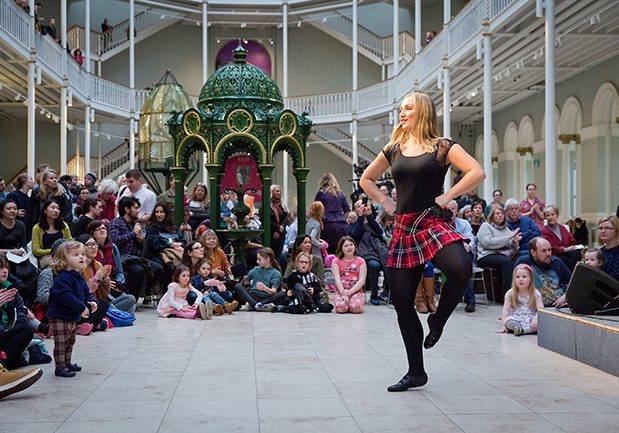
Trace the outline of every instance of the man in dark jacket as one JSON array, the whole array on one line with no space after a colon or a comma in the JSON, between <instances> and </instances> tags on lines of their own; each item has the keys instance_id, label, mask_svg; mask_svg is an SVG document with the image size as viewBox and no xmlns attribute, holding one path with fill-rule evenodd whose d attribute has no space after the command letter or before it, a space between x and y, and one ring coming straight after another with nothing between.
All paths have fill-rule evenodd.
<instances>
[{"instance_id":1,"label":"man in dark jacket","mask_svg":"<svg viewBox=\"0 0 619 433\"><path fill-rule=\"evenodd\" d=\"M560 305L565 304L565 291L571 277L571 273L565 264L558 258L552 255L551 245L544 237L535 237L528 243L529 249L529 255L520 257L517 261L515 265L524 264L531 266L534 272L534 280L535 288L540 291L545 306Z\"/></svg>"},{"instance_id":2,"label":"man in dark jacket","mask_svg":"<svg viewBox=\"0 0 619 433\"><path fill-rule=\"evenodd\" d=\"M525 256L529 254L528 246L529 240L542 235L538 227L531 218L525 216L521 216L520 204L516 199L510 198L505 203L505 207L507 218L507 224L510 230L520 229L521 241L520 239L518 254L520 256Z\"/></svg>"},{"instance_id":3,"label":"man in dark jacket","mask_svg":"<svg viewBox=\"0 0 619 433\"><path fill-rule=\"evenodd\" d=\"M386 303L388 290L386 283L381 295L378 294L378 282L379 274L381 270L387 275L387 260L389 252L384 236L383 229L376 221L370 206L359 199L354 205L354 210L358 217L356 221L348 226L348 233L354 239L357 244L357 255L366 261L367 269L367 273L366 288L371 289L371 295L370 302L374 305L379 305L381 301Z\"/></svg>"}]
</instances>

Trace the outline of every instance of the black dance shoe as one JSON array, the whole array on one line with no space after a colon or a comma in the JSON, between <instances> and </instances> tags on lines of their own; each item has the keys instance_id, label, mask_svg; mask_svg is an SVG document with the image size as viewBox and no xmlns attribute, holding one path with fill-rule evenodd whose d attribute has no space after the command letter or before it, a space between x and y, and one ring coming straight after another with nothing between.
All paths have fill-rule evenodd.
<instances>
[{"instance_id":1,"label":"black dance shoe","mask_svg":"<svg viewBox=\"0 0 619 433\"><path fill-rule=\"evenodd\" d=\"M439 340L441 336L443 329L437 327L434 323L436 319L436 314L430 314L427 320L429 328L429 332L425 339L423 344L424 348L429 349L433 347Z\"/></svg>"},{"instance_id":2,"label":"black dance shoe","mask_svg":"<svg viewBox=\"0 0 619 433\"><path fill-rule=\"evenodd\" d=\"M410 388L420 387L426 384L428 380L427 374L414 375L407 373L398 383L390 386L387 389L388 392L400 392L405 391Z\"/></svg>"}]
</instances>

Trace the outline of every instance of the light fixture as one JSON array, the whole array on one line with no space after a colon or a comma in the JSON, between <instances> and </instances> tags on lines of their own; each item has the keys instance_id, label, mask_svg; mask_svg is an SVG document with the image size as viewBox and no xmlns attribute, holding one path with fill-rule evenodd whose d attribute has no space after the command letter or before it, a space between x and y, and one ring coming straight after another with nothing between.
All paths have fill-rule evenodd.
<instances>
[{"instance_id":1,"label":"light fixture","mask_svg":"<svg viewBox=\"0 0 619 433\"><path fill-rule=\"evenodd\" d=\"M196 24L199 28L201 26L201 22L200 21L196 21Z\"/></svg>"},{"instance_id":2,"label":"light fixture","mask_svg":"<svg viewBox=\"0 0 619 433\"><path fill-rule=\"evenodd\" d=\"M248 44L248 40L247 39L243 39L243 43L246 44Z\"/></svg>"},{"instance_id":3,"label":"light fixture","mask_svg":"<svg viewBox=\"0 0 619 433\"><path fill-rule=\"evenodd\" d=\"M67 93L67 106L72 107L73 105L73 95L71 91L69 90Z\"/></svg>"},{"instance_id":4,"label":"light fixture","mask_svg":"<svg viewBox=\"0 0 619 433\"><path fill-rule=\"evenodd\" d=\"M42 108L40 111L41 116L42 115L45 115L45 110Z\"/></svg>"},{"instance_id":5,"label":"light fixture","mask_svg":"<svg viewBox=\"0 0 619 433\"><path fill-rule=\"evenodd\" d=\"M111 140L111 136L109 134L106 136L108 140Z\"/></svg>"},{"instance_id":6,"label":"light fixture","mask_svg":"<svg viewBox=\"0 0 619 433\"><path fill-rule=\"evenodd\" d=\"M216 39L216 43L219 44L220 44L221 40L220 42L220 39Z\"/></svg>"},{"instance_id":7,"label":"light fixture","mask_svg":"<svg viewBox=\"0 0 619 433\"><path fill-rule=\"evenodd\" d=\"M269 39L269 42L272 46L274 43L273 39Z\"/></svg>"},{"instance_id":8,"label":"light fixture","mask_svg":"<svg viewBox=\"0 0 619 433\"><path fill-rule=\"evenodd\" d=\"M74 130L73 129L73 125L69 123L67 123L67 129L70 131Z\"/></svg>"},{"instance_id":9,"label":"light fixture","mask_svg":"<svg viewBox=\"0 0 619 433\"><path fill-rule=\"evenodd\" d=\"M297 28L300 28L302 24L302 23L300 20L297 24Z\"/></svg>"},{"instance_id":10,"label":"light fixture","mask_svg":"<svg viewBox=\"0 0 619 433\"><path fill-rule=\"evenodd\" d=\"M283 24L282 23L278 23L277 28L279 29L283 28Z\"/></svg>"},{"instance_id":11,"label":"light fixture","mask_svg":"<svg viewBox=\"0 0 619 433\"><path fill-rule=\"evenodd\" d=\"M95 137L99 137L99 133L98 132L94 132L93 135Z\"/></svg>"},{"instance_id":12,"label":"light fixture","mask_svg":"<svg viewBox=\"0 0 619 433\"><path fill-rule=\"evenodd\" d=\"M15 101L19 101L20 99L20 95L18 94L16 94L14 98Z\"/></svg>"},{"instance_id":13,"label":"light fixture","mask_svg":"<svg viewBox=\"0 0 619 433\"><path fill-rule=\"evenodd\" d=\"M52 121L53 119L54 123L58 123L59 121L59 117L55 115L52 115Z\"/></svg>"},{"instance_id":14,"label":"light fixture","mask_svg":"<svg viewBox=\"0 0 619 433\"><path fill-rule=\"evenodd\" d=\"M51 119L51 117L52 117L50 112L48 112L45 114L46 118Z\"/></svg>"},{"instance_id":15,"label":"light fixture","mask_svg":"<svg viewBox=\"0 0 619 433\"><path fill-rule=\"evenodd\" d=\"M27 106L28 104L28 100L26 99L24 99L22 103L23 103L23 105Z\"/></svg>"},{"instance_id":16,"label":"light fixture","mask_svg":"<svg viewBox=\"0 0 619 433\"><path fill-rule=\"evenodd\" d=\"M471 91L471 97L475 97L477 95L476 90L472 90L474 91Z\"/></svg>"},{"instance_id":17,"label":"light fixture","mask_svg":"<svg viewBox=\"0 0 619 433\"><path fill-rule=\"evenodd\" d=\"M246 28L247 24L243 22L244 23L241 23L240 27L242 28Z\"/></svg>"},{"instance_id":18,"label":"light fixture","mask_svg":"<svg viewBox=\"0 0 619 433\"><path fill-rule=\"evenodd\" d=\"M328 18L327 17L323 17L325 18L322 18L322 22L325 23L326 23Z\"/></svg>"},{"instance_id":19,"label":"light fixture","mask_svg":"<svg viewBox=\"0 0 619 433\"><path fill-rule=\"evenodd\" d=\"M164 20L166 18L165 14L161 14L160 17L161 20Z\"/></svg>"}]
</instances>

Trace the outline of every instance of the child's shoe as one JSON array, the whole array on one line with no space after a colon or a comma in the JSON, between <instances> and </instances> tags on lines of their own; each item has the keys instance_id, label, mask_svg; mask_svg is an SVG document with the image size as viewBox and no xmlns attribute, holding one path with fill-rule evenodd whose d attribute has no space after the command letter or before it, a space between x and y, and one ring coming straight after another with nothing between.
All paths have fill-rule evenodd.
<instances>
[{"instance_id":1,"label":"child's shoe","mask_svg":"<svg viewBox=\"0 0 619 433\"><path fill-rule=\"evenodd\" d=\"M215 313L219 316L224 315L225 312L223 306L219 304L214 304L213 309Z\"/></svg>"},{"instance_id":2,"label":"child's shoe","mask_svg":"<svg viewBox=\"0 0 619 433\"><path fill-rule=\"evenodd\" d=\"M212 314L213 310L212 301L208 300L206 303L200 302L198 306L201 319L204 320L208 320L212 319Z\"/></svg>"},{"instance_id":3,"label":"child's shoe","mask_svg":"<svg viewBox=\"0 0 619 433\"><path fill-rule=\"evenodd\" d=\"M57 367L55 370L55 376L60 377L73 377L77 374L66 367Z\"/></svg>"},{"instance_id":4,"label":"child's shoe","mask_svg":"<svg viewBox=\"0 0 619 433\"><path fill-rule=\"evenodd\" d=\"M72 372L78 372L82 371L82 367L79 364L75 363L67 363L66 366L67 369Z\"/></svg>"},{"instance_id":5,"label":"child's shoe","mask_svg":"<svg viewBox=\"0 0 619 433\"><path fill-rule=\"evenodd\" d=\"M515 336L519 336L524 334L524 329L518 326L515 326L513 332Z\"/></svg>"},{"instance_id":6,"label":"child's shoe","mask_svg":"<svg viewBox=\"0 0 619 433\"><path fill-rule=\"evenodd\" d=\"M102 332L107 330L108 328L108 322L105 320L101 320L99 324L98 324L93 328L93 332L97 332L101 331Z\"/></svg>"},{"instance_id":7,"label":"child's shoe","mask_svg":"<svg viewBox=\"0 0 619 433\"><path fill-rule=\"evenodd\" d=\"M235 299L234 301L227 303L224 305L224 309L226 313L231 314L236 310L238 306L238 303Z\"/></svg>"},{"instance_id":8,"label":"child's shoe","mask_svg":"<svg viewBox=\"0 0 619 433\"><path fill-rule=\"evenodd\" d=\"M85 322L77 326L77 330L76 332L77 334L86 336L91 334L93 330L93 326L89 323Z\"/></svg>"}]
</instances>

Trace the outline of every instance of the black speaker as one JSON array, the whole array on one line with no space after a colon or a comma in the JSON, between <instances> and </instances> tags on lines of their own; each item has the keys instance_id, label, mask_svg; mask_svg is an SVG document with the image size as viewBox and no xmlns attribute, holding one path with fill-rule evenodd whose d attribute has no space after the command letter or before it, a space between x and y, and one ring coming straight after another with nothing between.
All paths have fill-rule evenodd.
<instances>
[{"instance_id":1,"label":"black speaker","mask_svg":"<svg viewBox=\"0 0 619 433\"><path fill-rule=\"evenodd\" d=\"M566 294L567 301L570 309L573 313L590 315L594 314L607 315L619 315L619 282L605 272L582 263L578 263L574 270L569 283Z\"/></svg>"}]
</instances>

